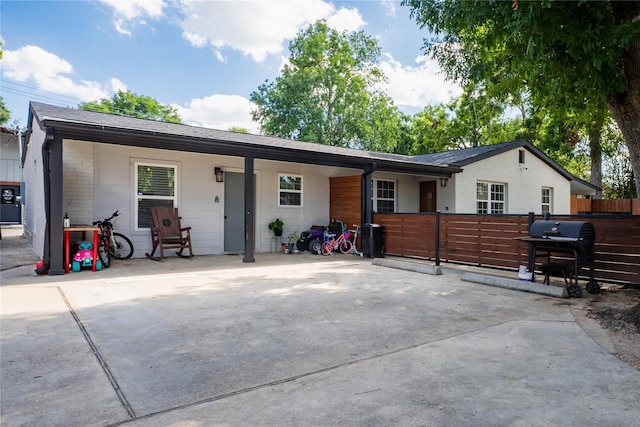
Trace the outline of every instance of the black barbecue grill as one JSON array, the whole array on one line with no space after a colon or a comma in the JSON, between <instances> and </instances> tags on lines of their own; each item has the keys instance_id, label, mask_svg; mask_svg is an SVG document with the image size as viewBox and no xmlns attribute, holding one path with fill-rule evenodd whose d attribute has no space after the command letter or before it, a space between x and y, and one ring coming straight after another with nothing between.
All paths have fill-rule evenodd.
<instances>
[{"instance_id":1,"label":"black barbecue grill","mask_svg":"<svg viewBox=\"0 0 640 427\"><path fill-rule=\"evenodd\" d=\"M593 225L588 222L539 220L534 222L530 228L530 236L519 239L528 243L529 248L528 255L528 265L529 271L534 272L537 258L544 257L546 262L540 263L540 270L545 276L545 283L549 285L549 276L563 276L569 295L576 298L582 296L582 290L577 281L582 269L589 268L589 280L586 287L589 293L599 293L600 289L599 285L594 279L594 246L596 235ZM567 256L572 255L570 260Z\"/></svg>"}]
</instances>

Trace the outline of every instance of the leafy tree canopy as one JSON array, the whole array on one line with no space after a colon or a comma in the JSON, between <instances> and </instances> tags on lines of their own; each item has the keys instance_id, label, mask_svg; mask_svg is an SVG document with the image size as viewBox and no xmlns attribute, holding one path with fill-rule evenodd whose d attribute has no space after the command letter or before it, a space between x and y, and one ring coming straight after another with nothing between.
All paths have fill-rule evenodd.
<instances>
[{"instance_id":1,"label":"leafy tree canopy","mask_svg":"<svg viewBox=\"0 0 640 427\"><path fill-rule=\"evenodd\" d=\"M437 35L433 38L425 41L425 49L436 58L453 79L479 81L486 79L502 80L506 77L525 81L533 98L551 100L573 112L595 109L596 113L605 103L625 138L635 173L636 184L640 183L640 123L637 119L640 114L640 67L633 65L640 63L640 2L590 1L540 1L514 0L510 2L496 1L434 0L403 0L402 4L411 8L411 15L421 27L426 27Z\"/></svg>"},{"instance_id":2,"label":"leafy tree canopy","mask_svg":"<svg viewBox=\"0 0 640 427\"><path fill-rule=\"evenodd\" d=\"M324 21L319 21L299 33L289 46L290 52L289 63L284 66L280 76L273 82L267 81L249 96L257 107L252 113L253 120L259 123L266 134L329 145L393 151L398 142L387 138L399 135L402 116L388 96L372 89L375 84L385 80L385 76L375 64L380 54L380 49L376 41L363 32L341 33L328 27Z\"/></svg>"},{"instance_id":3,"label":"leafy tree canopy","mask_svg":"<svg viewBox=\"0 0 640 427\"><path fill-rule=\"evenodd\" d=\"M447 104L443 104L428 106L414 116L412 132L415 139L411 152L417 154L437 152L493 144L521 138L532 139L527 131L524 118L517 117L505 119L505 110L514 107L506 101L489 93L484 86L468 83L465 87L462 95L453 99Z\"/></svg>"},{"instance_id":4,"label":"leafy tree canopy","mask_svg":"<svg viewBox=\"0 0 640 427\"><path fill-rule=\"evenodd\" d=\"M162 121L173 123L182 123L181 119L174 107L163 105L153 98L146 96L138 95L129 91L119 91L110 98L104 98L98 101L82 103L78 107L83 110L123 115L146 119Z\"/></svg>"},{"instance_id":5,"label":"leafy tree canopy","mask_svg":"<svg viewBox=\"0 0 640 427\"><path fill-rule=\"evenodd\" d=\"M10 113L6 106L2 97L0 97L0 125L4 125L8 123L10 119Z\"/></svg>"},{"instance_id":6,"label":"leafy tree canopy","mask_svg":"<svg viewBox=\"0 0 640 427\"><path fill-rule=\"evenodd\" d=\"M228 129L228 130L232 132L247 134L249 133L249 130L246 128L238 126L233 126Z\"/></svg>"}]
</instances>

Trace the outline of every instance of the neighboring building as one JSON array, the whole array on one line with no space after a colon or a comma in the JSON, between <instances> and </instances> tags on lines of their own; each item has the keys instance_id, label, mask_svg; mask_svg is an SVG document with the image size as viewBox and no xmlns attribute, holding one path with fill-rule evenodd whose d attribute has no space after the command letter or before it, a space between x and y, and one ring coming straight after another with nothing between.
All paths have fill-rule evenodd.
<instances>
[{"instance_id":1,"label":"neighboring building","mask_svg":"<svg viewBox=\"0 0 640 427\"><path fill-rule=\"evenodd\" d=\"M20 148L20 144L22 135L19 130L4 127L0 127L0 223L5 224L22 224L22 218L21 191L22 175Z\"/></svg>"},{"instance_id":2,"label":"neighboring building","mask_svg":"<svg viewBox=\"0 0 640 427\"><path fill-rule=\"evenodd\" d=\"M266 225L276 217L284 219L285 235L295 230L302 231L314 224L329 224L333 194L341 178L351 177L350 182L360 182L360 194L349 201L359 208L359 223L371 222L373 212L418 212L423 211L476 212L478 184L488 184L487 193L494 197L501 190L505 199L504 212L509 213L550 210L554 213L568 213L570 189L574 178L525 141L514 141L509 149L494 154L497 164L505 163L503 157L520 147L531 153L522 172L516 164L517 174L510 178L503 164L491 173L491 166L481 167L493 157L489 154L482 161L447 164L441 157L431 160L424 156L405 156L334 147L270 137L237 133L31 103L29 117L29 137L25 146L24 179L27 187L25 231L35 250L51 257L51 274L62 274L62 219L67 211L72 222L85 224L107 217L117 209L122 213L115 228L133 240L136 258L150 251L149 212L152 205L172 205L179 208L183 225L192 227L193 248L196 255L244 252L244 262L254 262L254 252L272 251L272 233ZM550 189L548 203L541 203L543 188ZM487 207L496 211L498 205L487 200Z\"/></svg>"}]
</instances>

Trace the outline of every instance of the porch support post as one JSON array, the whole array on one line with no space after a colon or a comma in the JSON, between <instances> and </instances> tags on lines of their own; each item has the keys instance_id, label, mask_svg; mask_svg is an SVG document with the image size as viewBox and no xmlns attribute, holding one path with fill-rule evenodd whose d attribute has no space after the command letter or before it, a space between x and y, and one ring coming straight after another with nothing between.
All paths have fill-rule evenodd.
<instances>
[{"instance_id":1,"label":"porch support post","mask_svg":"<svg viewBox=\"0 0 640 427\"><path fill-rule=\"evenodd\" d=\"M63 275L65 272L64 266L63 239L64 235L63 224L63 148L62 139L58 136L54 135L50 145L50 154L48 167L50 200L48 216L47 220L49 233L49 237L48 242L49 246L50 262L49 275Z\"/></svg>"},{"instance_id":2,"label":"porch support post","mask_svg":"<svg viewBox=\"0 0 640 427\"><path fill-rule=\"evenodd\" d=\"M255 190L254 179L254 157L251 155L245 155L244 176L244 203L245 211L244 215L245 219L245 231L244 254L243 262L247 263L251 263L255 262L254 254L255 242L255 209L254 202L255 198L254 194Z\"/></svg>"},{"instance_id":3,"label":"porch support post","mask_svg":"<svg viewBox=\"0 0 640 427\"><path fill-rule=\"evenodd\" d=\"M435 236L435 265L438 266L440 265L440 227L441 211L437 209L436 213Z\"/></svg>"},{"instance_id":4,"label":"porch support post","mask_svg":"<svg viewBox=\"0 0 640 427\"><path fill-rule=\"evenodd\" d=\"M535 255L533 249L533 245L529 243L528 246L528 269L532 274L533 279L535 275ZM535 212L528 212L528 233L530 236L530 231L535 219Z\"/></svg>"},{"instance_id":5,"label":"porch support post","mask_svg":"<svg viewBox=\"0 0 640 427\"><path fill-rule=\"evenodd\" d=\"M362 225L367 224L372 222L373 218L373 205L372 200L373 192L371 175L377 168L377 163L372 163L371 167L365 171L361 176L361 215Z\"/></svg>"}]
</instances>

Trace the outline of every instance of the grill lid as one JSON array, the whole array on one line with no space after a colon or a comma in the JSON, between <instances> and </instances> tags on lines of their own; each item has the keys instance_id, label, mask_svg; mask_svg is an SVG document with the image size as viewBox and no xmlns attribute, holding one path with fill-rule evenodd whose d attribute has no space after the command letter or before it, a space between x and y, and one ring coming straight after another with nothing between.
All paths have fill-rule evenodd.
<instances>
[{"instance_id":1,"label":"grill lid","mask_svg":"<svg viewBox=\"0 0 640 427\"><path fill-rule=\"evenodd\" d=\"M540 220L534 222L530 229L530 237L535 238L548 238L553 240L570 241L584 240L593 242L596 236L594 227L590 222L568 221L560 221Z\"/></svg>"}]
</instances>

